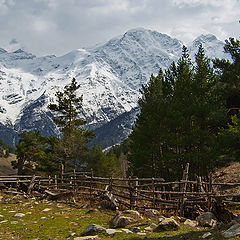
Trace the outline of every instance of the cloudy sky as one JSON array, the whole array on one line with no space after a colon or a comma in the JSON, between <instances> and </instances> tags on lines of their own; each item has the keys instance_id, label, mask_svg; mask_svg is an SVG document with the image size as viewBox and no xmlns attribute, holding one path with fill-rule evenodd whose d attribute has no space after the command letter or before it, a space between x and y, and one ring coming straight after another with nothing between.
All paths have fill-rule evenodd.
<instances>
[{"instance_id":1,"label":"cloudy sky","mask_svg":"<svg viewBox=\"0 0 240 240\"><path fill-rule=\"evenodd\" d=\"M181 40L187 44L191 42L194 38L203 33L211 33L216 35L219 39L223 40L231 36L239 38L240 34L240 0L0 0L0 47L4 48L9 51L15 50L20 47L39 56L49 54L62 55L71 50L83 47L90 46L103 42L121 34L132 28L142 27L168 34Z\"/></svg>"}]
</instances>

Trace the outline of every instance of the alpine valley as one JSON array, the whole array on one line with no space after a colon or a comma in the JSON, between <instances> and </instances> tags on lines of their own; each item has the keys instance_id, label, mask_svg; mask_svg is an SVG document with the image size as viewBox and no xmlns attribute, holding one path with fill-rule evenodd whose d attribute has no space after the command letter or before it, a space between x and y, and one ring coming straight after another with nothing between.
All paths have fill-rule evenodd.
<instances>
[{"instance_id":1,"label":"alpine valley","mask_svg":"<svg viewBox=\"0 0 240 240\"><path fill-rule=\"evenodd\" d=\"M152 74L157 74L160 68L166 69L173 61L177 61L182 51L182 42L165 34L140 28L131 30L121 36L114 38L103 44L91 48L77 49L59 57L53 55L41 57L37 57L20 49L12 53L0 48L0 138L10 145L15 146L18 140L18 134L24 130L31 131L39 129L44 136L60 134L52 120L52 115L47 108L48 104L55 101L55 93L71 82L74 76L80 85L79 95L83 95L83 111L81 117L87 121L86 127L95 130L96 135L91 144L101 142L104 148L120 143L131 132L136 116L139 111L138 106L139 90L143 84L147 83ZM208 58L230 58L223 50L224 43L220 41L213 35L200 35L188 48L192 59L197 51L200 43L202 43Z\"/></svg>"}]
</instances>

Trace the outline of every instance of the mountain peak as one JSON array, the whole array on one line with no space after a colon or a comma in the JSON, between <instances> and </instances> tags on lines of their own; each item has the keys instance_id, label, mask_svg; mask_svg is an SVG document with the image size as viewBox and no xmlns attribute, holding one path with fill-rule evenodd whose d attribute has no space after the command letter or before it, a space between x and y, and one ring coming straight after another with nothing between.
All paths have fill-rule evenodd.
<instances>
[{"instance_id":1,"label":"mountain peak","mask_svg":"<svg viewBox=\"0 0 240 240\"><path fill-rule=\"evenodd\" d=\"M17 50L12 53L16 53L15 54L26 52L24 50L20 49Z\"/></svg>"},{"instance_id":2,"label":"mountain peak","mask_svg":"<svg viewBox=\"0 0 240 240\"><path fill-rule=\"evenodd\" d=\"M1 48L0 49L0 54L4 53L8 53L7 52L5 49Z\"/></svg>"}]
</instances>

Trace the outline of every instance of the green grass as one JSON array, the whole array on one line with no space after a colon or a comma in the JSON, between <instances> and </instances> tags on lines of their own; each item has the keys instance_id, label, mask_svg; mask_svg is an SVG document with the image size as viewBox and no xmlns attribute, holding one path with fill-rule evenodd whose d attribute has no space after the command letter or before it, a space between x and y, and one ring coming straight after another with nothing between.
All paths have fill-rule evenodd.
<instances>
[{"instance_id":1,"label":"green grass","mask_svg":"<svg viewBox=\"0 0 240 240\"><path fill-rule=\"evenodd\" d=\"M82 233L89 224L98 224L106 228L109 228L109 222L115 214L114 212L98 209L90 210L86 208L79 208L62 203L58 203L44 200L40 201L32 199L26 199L15 202L4 203L2 200L0 203L0 215L4 215L0 219L0 238L5 240L12 239L16 240L21 239L74 239L74 237L81 236ZM187 227L182 224L180 230L176 231L170 231L159 233L147 233L147 236L140 236L136 234L117 233L112 238L103 234L99 234L100 239L125 239L132 240L149 239L153 240L158 239L169 240L186 239L193 240L200 239L204 233L210 231L209 229ZM219 232L213 232L213 236L208 239L220 240L224 239ZM27 214L23 217L15 217L15 213L22 213ZM146 219L147 224L140 227L143 229L151 223ZM52 209L46 212L42 211L47 208ZM72 232L76 234L75 236L71 236ZM239 237L229 239L240 239ZM1 222L7 219L7 222Z\"/></svg>"}]
</instances>

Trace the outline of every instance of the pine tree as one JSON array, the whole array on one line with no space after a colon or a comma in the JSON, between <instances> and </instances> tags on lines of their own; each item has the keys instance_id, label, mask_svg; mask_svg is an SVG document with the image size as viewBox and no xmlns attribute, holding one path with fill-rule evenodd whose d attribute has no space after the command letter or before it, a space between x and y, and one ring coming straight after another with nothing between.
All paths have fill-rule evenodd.
<instances>
[{"instance_id":1,"label":"pine tree","mask_svg":"<svg viewBox=\"0 0 240 240\"><path fill-rule=\"evenodd\" d=\"M191 173L196 173L199 175L206 175L212 170L215 165L217 156L217 134L224 121L224 114L226 114L226 109L219 96L216 81L217 80L209 61L205 56L202 46L200 46L196 58L196 65L193 66L186 47L183 47L183 53L177 64L173 63L164 73L161 69L157 77L151 76L149 83L142 88L142 97L139 102L141 112L137 118L135 127L129 138L130 146L130 153L128 157L131 169L133 175L148 177L157 176L171 180L172 179L180 178L187 162L191 165Z\"/></svg>"},{"instance_id":2,"label":"pine tree","mask_svg":"<svg viewBox=\"0 0 240 240\"><path fill-rule=\"evenodd\" d=\"M93 137L94 135L93 131L84 129L80 127L85 124L85 121L79 118L79 114L81 113L82 109L82 96L78 97L77 95L77 91L81 85L78 85L75 78L73 78L71 84L65 86L63 92L59 91L56 94L56 104L49 104L49 109L55 113L55 117L53 119L56 124L60 129L62 133L62 137L57 138L53 142L53 146L55 153L55 158L60 162L66 166L67 163L75 167L82 165L85 160L84 156L87 154L88 148L87 144L89 139Z\"/></svg>"},{"instance_id":3,"label":"pine tree","mask_svg":"<svg viewBox=\"0 0 240 240\"><path fill-rule=\"evenodd\" d=\"M42 136L40 131L30 132L25 131L20 134L19 133L20 138L19 142L16 147L17 161L12 163L14 167L18 168L18 173L19 175L28 173L31 174L36 171L37 171L42 162L45 162L48 158L46 151L47 153L47 145L46 138Z\"/></svg>"}]
</instances>

